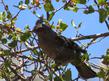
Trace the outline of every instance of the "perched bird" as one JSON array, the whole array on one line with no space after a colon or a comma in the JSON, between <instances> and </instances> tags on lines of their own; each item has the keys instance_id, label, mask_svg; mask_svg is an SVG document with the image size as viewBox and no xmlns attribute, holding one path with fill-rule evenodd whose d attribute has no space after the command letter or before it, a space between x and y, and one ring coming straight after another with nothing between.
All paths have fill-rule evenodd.
<instances>
[{"instance_id":1,"label":"perched bird","mask_svg":"<svg viewBox=\"0 0 109 81\"><path fill-rule=\"evenodd\" d=\"M84 78L85 79L96 77L96 73L89 67L91 66L88 66L85 62L81 61L82 54L86 53L86 50L84 50L80 47L73 41L72 40L67 38L63 36L58 35L55 31L52 30L50 26L47 25L42 23L42 20L38 20L36 23L36 24L33 30L38 36L39 46L44 52L46 55L47 53L47 56L55 60L55 61L57 65L61 65L70 63L76 67L79 73L80 77Z\"/></svg>"}]
</instances>

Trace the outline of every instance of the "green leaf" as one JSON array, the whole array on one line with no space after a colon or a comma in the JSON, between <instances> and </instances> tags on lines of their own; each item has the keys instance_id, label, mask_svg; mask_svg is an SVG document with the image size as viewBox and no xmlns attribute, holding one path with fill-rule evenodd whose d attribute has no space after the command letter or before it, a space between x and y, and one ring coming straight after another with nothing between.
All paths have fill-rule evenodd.
<instances>
[{"instance_id":1,"label":"green leaf","mask_svg":"<svg viewBox=\"0 0 109 81\"><path fill-rule=\"evenodd\" d=\"M65 23L61 21L63 20L59 20L58 23L61 30L63 31L69 26Z\"/></svg>"},{"instance_id":2,"label":"green leaf","mask_svg":"<svg viewBox=\"0 0 109 81\"><path fill-rule=\"evenodd\" d=\"M65 81L71 81L72 79L72 77L71 70L67 70L65 73L64 77L63 77Z\"/></svg>"},{"instance_id":3,"label":"green leaf","mask_svg":"<svg viewBox=\"0 0 109 81\"><path fill-rule=\"evenodd\" d=\"M63 22L59 24L61 25L60 26L63 31L69 26L65 23Z\"/></svg>"},{"instance_id":4,"label":"green leaf","mask_svg":"<svg viewBox=\"0 0 109 81\"><path fill-rule=\"evenodd\" d=\"M27 4L28 5L30 1L31 0L25 0L25 4Z\"/></svg>"},{"instance_id":5,"label":"green leaf","mask_svg":"<svg viewBox=\"0 0 109 81\"><path fill-rule=\"evenodd\" d=\"M62 2L66 2L66 0L62 0Z\"/></svg>"},{"instance_id":6,"label":"green leaf","mask_svg":"<svg viewBox=\"0 0 109 81\"><path fill-rule=\"evenodd\" d=\"M3 12L0 12L0 21L1 23L3 21L2 16L3 18L2 13Z\"/></svg>"},{"instance_id":7,"label":"green leaf","mask_svg":"<svg viewBox=\"0 0 109 81\"><path fill-rule=\"evenodd\" d=\"M21 10L25 10L27 7L27 5L25 4L21 4L23 5L19 5L18 8Z\"/></svg>"},{"instance_id":8,"label":"green leaf","mask_svg":"<svg viewBox=\"0 0 109 81\"><path fill-rule=\"evenodd\" d=\"M108 15L108 12L104 9L100 9L98 10L99 14L99 22L102 23L105 21Z\"/></svg>"},{"instance_id":9,"label":"green leaf","mask_svg":"<svg viewBox=\"0 0 109 81\"><path fill-rule=\"evenodd\" d=\"M83 53L81 60L84 61L86 60L87 62L89 60L89 56L86 52L84 55Z\"/></svg>"},{"instance_id":10,"label":"green leaf","mask_svg":"<svg viewBox=\"0 0 109 81\"><path fill-rule=\"evenodd\" d=\"M0 32L0 41L2 37L3 36L2 32Z\"/></svg>"},{"instance_id":11,"label":"green leaf","mask_svg":"<svg viewBox=\"0 0 109 81\"><path fill-rule=\"evenodd\" d=\"M78 7L74 7L73 10L75 12L76 12L80 9Z\"/></svg>"},{"instance_id":12,"label":"green leaf","mask_svg":"<svg viewBox=\"0 0 109 81\"><path fill-rule=\"evenodd\" d=\"M104 56L102 63L106 65L109 65L109 55L105 55L107 56Z\"/></svg>"},{"instance_id":13,"label":"green leaf","mask_svg":"<svg viewBox=\"0 0 109 81\"><path fill-rule=\"evenodd\" d=\"M15 40L8 44L9 47L14 48L17 46L17 41Z\"/></svg>"},{"instance_id":14,"label":"green leaf","mask_svg":"<svg viewBox=\"0 0 109 81\"><path fill-rule=\"evenodd\" d=\"M52 81L53 75L53 73L51 71L49 74L49 80Z\"/></svg>"},{"instance_id":15,"label":"green leaf","mask_svg":"<svg viewBox=\"0 0 109 81\"><path fill-rule=\"evenodd\" d=\"M3 42L1 43L6 44L7 43L7 39L5 38L4 38L0 40Z\"/></svg>"},{"instance_id":16,"label":"green leaf","mask_svg":"<svg viewBox=\"0 0 109 81\"><path fill-rule=\"evenodd\" d=\"M82 22L80 22L78 26L78 28L80 28L82 24Z\"/></svg>"},{"instance_id":17,"label":"green leaf","mask_svg":"<svg viewBox=\"0 0 109 81\"><path fill-rule=\"evenodd\" d=\"M54 14L54 12L53 12L49 14L49 18L48 19L49 21L53 18Z\"/></svg>"},{"instance_id":18,"label":"green leaf","mask_svg":"<svg viewBox=\"0 0 109 81\"><path fill-rule=\"evenodd\" d=\"M68 7L68 9L74 11L72 12L76 12L80 9L79 8L75 6L76 7Z\"/></svg>"},{"instance_id":19,"label":"green leaf","mask_svg":"<svg viewBox=\"0 0 109 81\"><path fill-rule=\"evenodd\" d=\"M56 2L59 2L59 0L56 0Z\"/></svg>"},{"instance_id":20,"label":"green leaf","mask_svg":"<svg viewBox=\"0 0 109 81\"><path fill-rule=\"evenodd\" d=\"M75 23L73 19L71 22L71 23L74 28L78 28L77 27Z\"/></svg>"},{"instance_id":21,"label":"green leaf","mask_svg":"<svg viewBox=\"0 0 109 81\"><path fill-rule=\"evenodd\" d=\"M10 36L9 34L8 39L11 40L13 36L11 34Z\"/></svg>"},{"instance_id":22,"label":"green leaf","mask_svg":"<svg viewBox=\"0 0 109 81\"><path fill-rule=\"evenodd\" d=\"M19 5L22 5L23 3L23 1L21 1L20 0Z\"/></svg>"},{"instance_id":23,"label":"green leaf","mask_svg":"<svg viewBox=\"0 0 109 81\"><path fill-rule=\"evenodd\" d=\"M10 50L4 50L3 53L6 57L7 54L8 57L11 53Z\"/></svg>"},{"instance_id":24,"label":"green leaf","mask_svg":"<svg viewBox=\"0 0 109 81\"><path fill-rule=\"evenodd\" d=\"M109 55L109 49L107 49L106 54L107 55Z\"/></svg>"},{"instance_id":25,"label":"green leaf","mask_svg":"<svg viewBox=\"0 0 109 81\"><path fill-rule=\"evenodd\" d=\"M107 0L98 0L98 4L104 4L106 1Z\"/></svg>"},{"instance_id":26,"label":"green leaf","mask_svg":"<svg viewBox=\"0 0 109 81\"><path fill-rule=\"evenodd\" d=\"M109 65L109 49L107 49L106 54L107 55L103 56L103 59L102 63L106 65Z\"/></svg>"},{"instance_id":27,"label":"green leaf","mask_svg":"<svg viewBox=\"0 0 109 81\"><path fill-rule=\"evenodd\" d=\"M6 12L4 11L2 14L3 21L5 21L7 16Z\"/></svg>"},{"instance_id":28,"label":"green leaf","mask_svg":"<svg viewBox=\"0 0 109 81\"><path fill-rule=\"evenodd\" d=\"M72 10L73 7L72 4L69 3L64 6L64 10Z\"/></svg>"},{"instance_id":29,"label":"green leaf","mask_svg":"<svg viewBox=\"0 0 109 81\"><path fill-rule=\"evenodd\" d=\"M7 17L8 19L12 19L12 16L11 12L8 11L7 13Z\"/></svg>"},{"instance_id":30,"label":"green leaf","mask_svg":"<svg viewBox=\"0 0 109 81\"><path fill-rule=\"evenodd\" d=\"M77 0L78 2L78 3L82 4L86 4L86 0Z\"/></svg>"},{"instance_id":31,"label":"green leaf","mask_svg":"<svg viewBox=\"0 0 109 81\"><path fill-rule=\"evenodd\" d=\"M50 1L49 1L44 4L44 8L46 12L53 11L54 9L54 8Z\"/></svg>"},{"instance_id":32,"label":"green leaf","mask_svg":"<svg viewBox=\"0 0 109 81\"><path fill-rule=\"evenodd\" d=\"M56 76L54 79L54 81L62 81L60 77Z\"/></svg>"},{"instance_id":33,"label":"green leaf","mask_svg":"<svg viewBox=\"0 0 109 81\"><path fill-rule=\"evenodd\" d=\"M24 42L28 39L30 39L28 38L32 35L31 34L30 32L26 32L22 35L21 35L20 39L23 43Z\"/></svg>"},{"instance_id":34,"label":"green leaf","mask_svg":"<svg viewBox=\"0 0 109 81\"><path fill-rule=\"evenodd\" d=\"M28 25L26 25L24 29L27 30L28 30L30 26Z\"/></svg>"},{"instance_id":35,"label":"green leaf","mask_svg":"<svg viewBox=\"0 0 109 81\"><path fill-rule=\"evenodd\" d=\"M32 13L35 14L36 14L36 11L34 9Z\"/></svg>"},{"instance_id":36,"label":"green leaf","mask_svg":"<svg viewBox=\"0 0 109 81\"><path fill-rule=\"evenodd\" d=\"M94 12L94 9L91 5L87 8L89 9L84 11L85 14L89 14Z\"/></svg>"},{"instance_id":37,"label":"green leaf","mask_svg":"<svg viewBox=\"0 0 109 81\"><path fill-rule=\"evenodd\" d=\"M105 73L102 69L101 71L97 73L97 76L100 78L104 78L105 77Z\"/></svg>"}]
</instances>

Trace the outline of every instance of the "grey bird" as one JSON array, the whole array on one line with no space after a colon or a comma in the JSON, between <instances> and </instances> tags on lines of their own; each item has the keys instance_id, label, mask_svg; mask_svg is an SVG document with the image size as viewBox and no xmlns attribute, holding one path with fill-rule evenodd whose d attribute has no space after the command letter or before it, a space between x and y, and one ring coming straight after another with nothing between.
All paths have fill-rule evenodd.
<instances>
[{"instance_id":1,"label":"grey bird","mask_svg":"<svg viewBox=\"0 0 109 81\"><path fill-rule=\"evenodd\" d=\"M53 59L55 60L53 61L55 61L57 65L61 65L70 63L75 66L78 71L78 72L81 78L82 77L83 79L87 79L96 77L96 72L93 71L90 66L89 66L84 62L81 60L82 54L86 53L87 51L83 49L79 46L73 41L72 40L67 38L63 36L58 35L55 31L52 30L50 26L47 25L42 23L42 20L38 20L36 23L36 24L33 30L38 36L39 46L44 52L46 55L47 53L47 56Z\"/></svg>"}]
</instances>

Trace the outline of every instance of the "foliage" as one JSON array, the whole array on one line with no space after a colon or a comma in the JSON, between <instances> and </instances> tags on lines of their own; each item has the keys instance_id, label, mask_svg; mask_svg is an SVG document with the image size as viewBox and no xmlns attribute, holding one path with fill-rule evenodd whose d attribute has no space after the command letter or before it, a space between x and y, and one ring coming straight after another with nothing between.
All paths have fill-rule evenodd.
<instances>
[{"instance_id":1,"label":"foliage","mask_svg":"<svg viewBox=\"0 0 109 81\"><path fill-rule=\"evenodd\" d=\"M75 12L75 15L78 11L82 11L84 15L85 14L88 15L96 12L99 16L99 22L101 23L105 23L109 31L109 25L108 21L109 17L109 1L107 0L93 0L93 1L90 5L88 4L89 0L56 0L57 3L63 3L63 6L57 9L54 6L52 2L52 0L22 0L17 3L17 5L13 4L14 5L13 8L17 8L19 10L14 16L12 13L9 8L10 8L10 5L6 4L5 1L6 0L0 0L1 3L0 4L4 8L2 12L0 12L0 78L2 78L6 80L7 81L18 81L19 79L22 81L33 81L36 75L37 77L37 75L44 81L53 81L51 80L58 81L73 81L72 78L72 74L71 70L67 68L67 65L63 66L57 66L53 60L46 56L43 52L38 46L38 41L37 37L32 31L32 30L29 25L26 25L24 29L25 30L22 30L18 27L16 27L16 22L19 18L19 16L22 11L29 10L33 13L32 14L39 18L41 15L39 15L37 11L39 10L43 10L46 12L42 14L46 14L46 19L44 15L45 20L45 24L49 24L50 21L51 23L53 18L56 14L56 13L62 9L65 11L71 11ZM104 81L108 81L109 79L109 49L107 49L106 55L96 58L104 60L101 62L106 66L105 68L100 66L94 65L89 65L97 68L94 68L99 70L99 72L97 74L99 78L103 78ZM50 25L60 34L69 26L66 23L61 20L58 20L58 22L56 26L54 24ZM86 45L85 49L86 49L91 45L97 42L96 41L96 40L101 37L105 37L109 36L109 35L102 34L97 37L96 36L96 35L84 37L84 36L80 38L86 39L90 39L92 40L88 43ZM77 35L78 38L81 36L78 31L78 30L81 26L82 23L80 23L77 27L75 24L73 20L72 19L72 24L75 29L76 29ZM89 54L85 54L82 56L82 60L88 62L86 61L90 60L90 56ZM25 75L27 73L32 75L28 76ZM29 67L34 67L34 68L30 70ZM80 78L78 77L74 80L78 80ZM79 39L76 39L77 42Z\"/></svg>"}]
</instances>

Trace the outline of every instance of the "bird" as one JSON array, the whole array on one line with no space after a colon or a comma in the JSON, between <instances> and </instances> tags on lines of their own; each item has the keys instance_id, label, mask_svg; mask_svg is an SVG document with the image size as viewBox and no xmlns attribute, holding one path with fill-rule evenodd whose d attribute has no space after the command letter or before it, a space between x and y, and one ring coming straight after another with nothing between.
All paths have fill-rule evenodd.
<instances>
[{"instance_id":1,"label":"bird","mask_svg":"<svg viewBox=\"0 0 109 81\"><path fill-rule=\"evenodd\" d=\"M41 19L37 20L37 21L33 30L33 32L37 34L38 38L38 43L39 47L43 50L44 54L45 54L49 57L53 59L57 65L64 65L70 63L74 66L75 66L78 72L80 77L84 79L86 79L93 78L97 76L96 72L92 70L90 66L86 63L81 60L82 56L82 54L86 53L87 51L83 49L76 43L69 38L64 37L66 36L59 35L53 30L52 29L50 26L51 25L44 24L42 19Z\"/></svg>"}]
</instances>

